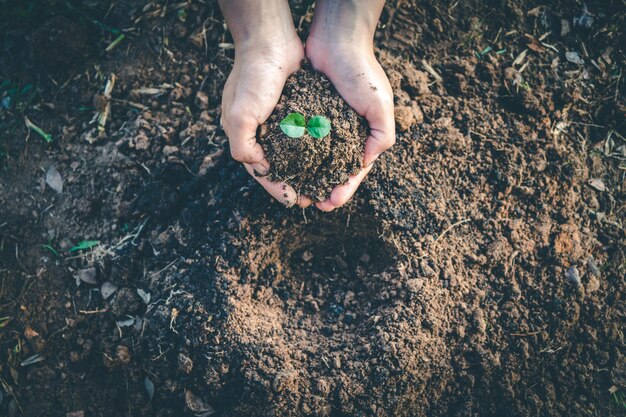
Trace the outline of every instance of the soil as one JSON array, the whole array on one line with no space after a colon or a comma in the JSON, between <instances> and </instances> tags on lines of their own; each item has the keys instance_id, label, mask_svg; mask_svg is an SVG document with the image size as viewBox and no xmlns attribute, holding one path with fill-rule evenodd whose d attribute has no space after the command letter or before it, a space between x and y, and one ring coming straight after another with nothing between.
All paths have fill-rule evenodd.
<instances>
[{"instance_id":1,"label":"soil","mask_svg":"<svg viewBox=\"0 0 626 417\"><path fill-rule=\"evenodd\" d=\"M625 19L621 2L551 2L549 7L521 0L452 2L411 0L387 2L376 37L377 55L394 88L398 130L397 144L380 158L350 204L332 213L281 207L231 157L220 121L220 95L233 61L232 39L214 2L74 2L5 6L0 28L0 86L0 415L15 416L420 416L626 416L626 280L625 183L626 127L624 115ZM35 39L53 39L54 47L82 56L63 66L40 61L51 48ZM311 21L311 2L293 2L294 22L304 39ZM51 167L57 170L64 185L60 193L45 182ZM57 28L61 18L75 22L77 40ZM24 116L52 136L50 143L24 125ZM98 114L110 104L111 111L104 129L98 129ZM117 76L110 97L102 92L112 73ZM109 28L123 29L127 37L110 48L119 35ZM98 242L85 249L74 249L82 241Z\"/></svg>"},{"instance_id":2,"label":"soil","mask_svg":"<svg viewBox=\"0 0 626 417\"><path fill-rule=\"evenodd\" d=\"M334 187L347 182L349 176L355 174L361 169L368 126L366 121L355 112L338 93L327 78L308 64L304 64L303 68L288 78L277 107L260 129L259 141L263 147L270 165L270 180L287 182L298 194L312 197L314 201L325 201ZM301 113L307 121L318 114L332 121L330 134L322 138L315 138L307 132L301 138L292 138L283 133L279 124L289 113Z\"/></svg>"}]
</instances>

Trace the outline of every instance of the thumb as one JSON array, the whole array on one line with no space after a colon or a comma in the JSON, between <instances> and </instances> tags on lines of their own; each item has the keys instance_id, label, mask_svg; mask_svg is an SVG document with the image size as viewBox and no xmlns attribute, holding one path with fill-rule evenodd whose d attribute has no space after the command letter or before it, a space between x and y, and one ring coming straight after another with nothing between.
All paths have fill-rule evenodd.
<instances>
[{"instance_id":1,"label":"thumb","mask_svg":"<svg viewBox=\"0 0 626 417\"><path fill-rule=\"evenodd\" d=\"M264 160L264 152L262 148L256 141L256 130L259 124L252 118L248 118L244 116L238 115L231 117L224 115L222 118L222 124L225 132L229 139L231 156L236 160L243 163L252 164L259 163Z\"/></svg>"},{"instance_id":2,"label":"thumb","mask_svg":"<svg viewBox=\"0 0 626 417\"><path fill-rule=\"evenodd\" d=\"M365 115L370 125L370 135L366 141L364 153L364 167L370 166L379 156L382 153L391 147L395 144L395 123L393 111L393 102L389 103L385 103L380 106L372 106L378 109Z\"/></svg>"}]
</instances>

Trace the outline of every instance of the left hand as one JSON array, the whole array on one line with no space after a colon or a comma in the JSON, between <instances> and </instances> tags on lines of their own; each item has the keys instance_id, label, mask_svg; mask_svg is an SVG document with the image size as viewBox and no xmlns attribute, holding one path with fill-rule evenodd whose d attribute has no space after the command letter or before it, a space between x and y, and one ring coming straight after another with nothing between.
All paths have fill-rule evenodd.
<instances>
[{"instance_id":1,"label":"left hand","mask_svg":"<svg viewBox=\"0 0 626 417\"><path fill-rule=\"evenodd\" d=\"M373 52L373 46L365 44L361 46L351 43L332 43L310 36L305 45L306 55L314 68L327 76L338 92L355 111L368 121L370 132L365 144L363 167L361 171L350 177L347 183L336 186L325 201L316 203L317 207L324 211L332 211L348 202L372 167L375 160L395 143L395 128L393 94L389 81Z\"/></svg>"}]
</instances>

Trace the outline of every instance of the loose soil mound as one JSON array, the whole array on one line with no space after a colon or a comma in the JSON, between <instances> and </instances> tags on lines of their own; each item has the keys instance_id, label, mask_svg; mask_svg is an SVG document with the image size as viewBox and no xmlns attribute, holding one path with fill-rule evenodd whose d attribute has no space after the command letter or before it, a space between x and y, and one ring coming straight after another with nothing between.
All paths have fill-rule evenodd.
<instances>
[{"instance_id":1,"label":"loose soil mound","mask_svg":"<svg viewBox=\"0 0 626 417\"><path fill-rule=\"evenodd\" d=\"M586 4L558 2L539 7L521 0L452 2L417 0L387 2L376 41L378 56L394 88L398 130L396 146L381 156L349 205L332 213L281 207L229 156L227 139L219 126L221 90L233 63L229 39L215 2L80 2L80 13L63 1L48 9L32 3L33 17L21 18L29 9L10 5L0 17L0 74L11 83L0 82L0 401L1 416L202 416L369 416L539 416L626 416L626 280L624 153L626 149L624 109L624 20L622 3ZM86 29L91 56L68 67L28 61L46 54L29 48L32 39L60 39L49 22L56 13ZM93 97L109 100L101 93L112 72L116 75L107 127L99 133ZM309 3L294 2L295 21L304 37L310 22ZM24 125L24 116L53 136L50 144ZM60 194L45 182L52 166L64 184ZM126 30L126 38L109 47L120 36L93 22Z\"/></svg>"},{"instance_id":2,"label":"loose soil mound","mask_svg":"<svg viewBox=\"0 0 626 417\"><path fill-rule=\"evenodd\" d=\"M316 201L324 201L335 186L347 182L349 176L357 173L361 168L364 152L364 146L367 135L367 123L343 99L324 75L314 70L307 63L302 69L291 76L287 81L278 105L265 124L261 127L259 140L265 151L270 164L270 178L275 181L285 181L293 187L298 194L312 197ZM307 132L301 138L292 138L283 133L279 125L285 116L292 112L301 113L307 121L314 116L321 115L329 119L332 127L330 134L322 138L315 138Z\"/></svg>"}]
</instances>

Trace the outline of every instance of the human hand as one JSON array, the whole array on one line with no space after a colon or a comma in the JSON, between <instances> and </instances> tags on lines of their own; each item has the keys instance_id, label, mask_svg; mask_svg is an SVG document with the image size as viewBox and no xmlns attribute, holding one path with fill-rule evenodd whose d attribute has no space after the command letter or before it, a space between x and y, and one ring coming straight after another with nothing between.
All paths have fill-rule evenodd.
<instances>
[{"instance_id":1,"label":"human hand","mask_svg":"<svg viewBox=\"0 0 626 417\"><path fill-rule=\"evenodd\" d=\"M299 69L305 51L300 40L297 38L285 44L266 48L258 48L252 45L237 51L235 63L224 88L222 100L222 125L229 139L232 158L243 163L247 171L275 198L289 207L297 203L299 199L294 189L286 183L272 182L264 176L269 172L269 164L260 145L256 140L257 129L270 115L278 102L287 77ZM300 205L308 205L308 199L300 197Z\"/></svg>"},{"instance_id":2,"label":"human hand","mask_svg":"<svg viewBox=\"0 0 626 417\"><path fill-rule=\"evenodd\" d=\"M317 207L324 211L331 211L345 204L353 195L360 184L371 169L374 161L395 143L395 130L393 93L387 77L375 57L372 44L368 42L342 42L335 39L329 39L327 34L318 38L312 33L306 43L306 54L313 67L327 76L339 93L354 110L369 122L370 133L366 141L362 170L349 178L347 183L336 186L325 201L316 203Z\"/></svg>"},{"instance_id":3,"label":"human hand","mask_svg":"<svg viewBox=\"0 0 626 417\"><path fill-rule=\"evenodd\" d=\"M254 0L223 0L220 4L235 40L235 63L223 90L221 123L230 143L231 154L234 159L243 163L247 171L275 198L286 205L291 206L297 203L303 206L310 205L310 199L303 197L299 197L293 188L285 183L271 182L266 176L269 171L269 165L261 145L256 142L256 134L258 126L267 120L278 102L287 77L299 69L305 52L302 43L296 34L286 0L273 0L261 2Z\"/></svg>"}]
</instances>

